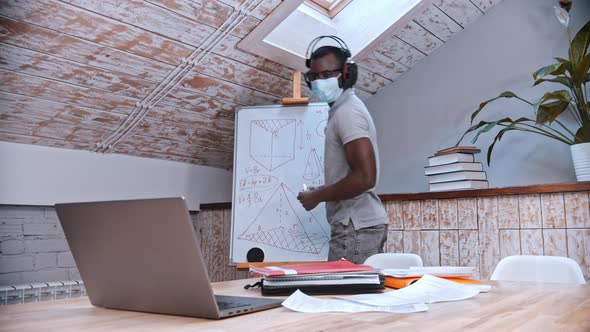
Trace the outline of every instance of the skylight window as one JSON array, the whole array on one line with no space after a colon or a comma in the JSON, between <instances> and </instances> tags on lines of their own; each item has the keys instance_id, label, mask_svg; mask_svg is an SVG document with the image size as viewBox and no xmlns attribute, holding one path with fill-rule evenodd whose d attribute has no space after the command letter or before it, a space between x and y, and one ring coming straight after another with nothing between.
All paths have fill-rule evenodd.
<instances>
[{"instance_id":1,"label":"skylight window","mask_svg":"<svg viewBox=\"0 0 590 332\"><path fill-rule=\"evenodd\" d=\"M255 29L238 44L239 48L293 68L305 70L305 58L308 45L316 37L322 35L334 35L343 39L348 45L354 60L356 55L366 49L370 51L370 46L378 37L389 29L393 29L397 22L404 24L402 19L412 10L416 10L420 8L422 0L380 0L376 1L360 0L290 0L284 2ZM316 47L334 43L329 40L322 40ZM330 16L331 11L335 16Z\"/></svg>"},{"instance_id":2,"label":"skylight window","mask_svg":"<svg viewBox=\"0 0 590 332\"><path fill-rule=\"evenodd\" d=\"M335 16L353 0L308 0L304 3L309 6L315 10L331 18Z\"/></svg>"}]
</instances>

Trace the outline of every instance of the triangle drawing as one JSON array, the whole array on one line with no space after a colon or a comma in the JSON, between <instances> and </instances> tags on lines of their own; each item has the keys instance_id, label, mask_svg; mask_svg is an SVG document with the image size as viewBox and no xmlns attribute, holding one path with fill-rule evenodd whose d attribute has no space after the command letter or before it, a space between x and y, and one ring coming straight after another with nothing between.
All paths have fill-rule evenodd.
<instances>
[{"instance_id":1,"label":"triangle drawing","mask_svg":"<svg viewBox=\"0 0 590 332\"><path fill-rule=\"evenodd\" d=\"M238 239L247 240L295 252L318 254L327 243L329 238L316 218L310 212L306 211L297 200L295 194L283 183L277 187L277 188L259 213L248 227L242 234L238 236Z\"/></svg>"},{"instance_id":2,"label":"triangle drawing","mask_svg":"<svg viewBox=\"0 0 590 332\"><path fill-rule=\"evenodd\" d=\"M272 171L295 158L295 149L296 119L266 119L264 120L252 120L250 123L250 145L249 154L252 159L269 171Z\"/></svg>"},{"instance_id":3,"label":"triangle drawing","mask_svg":"<svg viewBox=\"0 0 590 332\"><path fill-rule=\"evenodd\" d=\"M313 180L319 178L322 174L322 166L316 151L316 149L311 149L307 159L306 166L304 171L303 178L307 180Z\"/></svg>"}]
</instances>

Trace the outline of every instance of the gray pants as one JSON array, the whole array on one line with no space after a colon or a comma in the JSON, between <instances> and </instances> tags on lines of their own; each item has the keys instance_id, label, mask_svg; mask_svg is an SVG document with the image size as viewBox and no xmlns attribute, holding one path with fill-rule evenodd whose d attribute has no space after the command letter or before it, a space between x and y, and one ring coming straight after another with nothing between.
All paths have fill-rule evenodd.
<instances>
[{"instance_id":1,"label":"gray pants","mask_svg":"<svg viewBox=\"0 0 590 332\"><path fill-rule=\"evenodd\" d=\"M369 257L373 255L384 251L384 247L387 237L387 226L386 224L355 230L352 221L346 226L339 222L331 225L331 238L329 244L329 250L328 261L335 261L344 258L354 263L362 264Z\"/></svg>"}]
</instances>

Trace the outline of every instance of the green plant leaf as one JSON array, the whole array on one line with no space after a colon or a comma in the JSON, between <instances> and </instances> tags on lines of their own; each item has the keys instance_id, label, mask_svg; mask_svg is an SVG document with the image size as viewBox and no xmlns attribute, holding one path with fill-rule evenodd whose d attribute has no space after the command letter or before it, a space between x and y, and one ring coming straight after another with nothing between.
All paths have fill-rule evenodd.
<instances>
[{"instance_id":1,"label":"green plant leaf","mask_svg":"<svg viewBox=\"0 0 590 332\"><path fill-rule=\"evenodd\" d=\"M503 98L513 98L518 96L514 93L510 91L505 91L498 96L496 97L480 103L479 107L472 113L471 118L471 122L472 124L475 118L487 104L498 99Z\"/></svg>"},{"instance_id":2,"label":"green plant leaf","mask_svg":"<svg viewBox=\"0 0 590 332\"><path fill-rule=\"evenodd\" d=\"M574 85L576 85L583 84L586 79L587 79L590 69L590 54L588 54L583 57L581 61L576 64L573 69L572 77L572 81Z\"/></svg>"},{"instance_id":3,"label":"green plant leaf","mask_svg":"<svg viewBox=\"0 0 590 332\"><path fill-rule=\"evenodd\" d=\"M537 112L536 123L548 123L550 124L566 110L569 104L570 103L562 100L552 102L548 103L539 105Z\"/></svg>"},{"instance_id":4,"label":"green plant leaf","mask_svg":"<svg viewBox=\"0 0 590 332\"><path fill-rule=\"evenodd\" d=\"M586 54L588 48L590 44L590 21L588 21L578 32L574 37L570 46L570 53L575 58L570 60L574 64L579 63Z\"/></svg>"},{"instance_id":5,"label":"green plant leaf","mask_svg":"<svg viewBox=\"0 0 590 332\"><path fill-rule=\"evenodd\" d=\"M571 93L567 90L559 90L557 91L549 92L543 95L543 96L538 102L539 105L547 101L552 100L560 100L568 103L571 102L572 98Z\"/></svg>"},{"instance_id":6,"label":"green plant leaf","mask_svg":"<svg viewBox=\"0 0 590 332\"><path fill-rule=\"evenodd\" d=\"M554 76L561 75L565 74L566 70L567 70L570 63L569 61L565 62L562 62L543 67L533 73L533 78L535 81L548 75L552 75Z\"/></svg>"},{"instance_id":7,"label":"green plant leaf","mask_svg":"<svg viewBox=\"0 0 590 332\"><path fill-rule=\"evenodd\" d=\"M546 82L559 83L564 85L571 89L572 87L571 81L565 75L562 75L547 79L541 78L537 80L536 80L533 86L535 86L544 82Z\"/></svg>"},{"instance_id":8,"label":"green plant leaf","mask_svg":"<svg viewBox=\"0 0 590 332\"><path fill-rule=\"evenodd\" d=\"M561 63L562 62L569 62L569 60L562 58L558 57L554 57L555 60Z\"/></svg>"}]
</instances>

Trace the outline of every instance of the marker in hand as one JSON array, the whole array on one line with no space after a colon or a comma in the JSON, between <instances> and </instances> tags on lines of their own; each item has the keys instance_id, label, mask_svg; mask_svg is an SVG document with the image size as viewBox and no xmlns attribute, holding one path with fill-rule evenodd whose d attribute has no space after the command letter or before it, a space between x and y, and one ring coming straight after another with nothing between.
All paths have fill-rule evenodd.
<instances>
[{"instance_id":1,"label":"marker in hand","mask_svg":"<svg viewBox=\"0 0 590 332\"><path fill-rule=\"evenodd\" d=\"M306 192L308 190L306 185L304 182L303 187L303 192Z\"/></svg>"}]
</instances>

